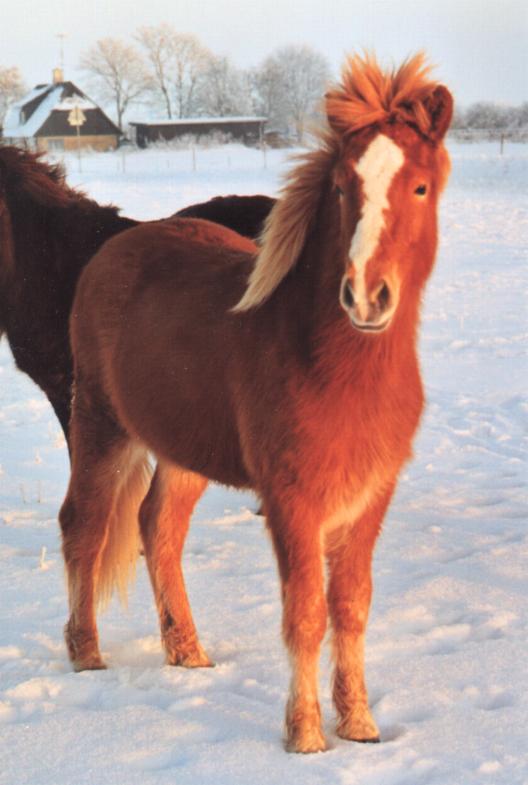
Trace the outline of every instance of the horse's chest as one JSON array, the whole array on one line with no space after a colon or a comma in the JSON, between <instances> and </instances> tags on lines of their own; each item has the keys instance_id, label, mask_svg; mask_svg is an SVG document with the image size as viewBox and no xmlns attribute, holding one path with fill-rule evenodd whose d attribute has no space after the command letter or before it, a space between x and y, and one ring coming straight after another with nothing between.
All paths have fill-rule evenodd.
<instances>
[{"instance_id":1,"label":"horse's chest","mask_svg":"<svg viewBox=\"0 0 528 785\"><path fill-rule=\"evenodd\" d=\"M335 399L311 412L311 420L303 423L302 430L306 439L307 471L305 478L312 486L314 497L321 502L324 534L328 534L345 525L351 525L386 495L387 489L393 485L403 464L410 456L412 439L419 417L421 399L410 397L398 406L361 400L352 396L347 399Z\"/></svg>"},{"instance_id":2,"label":"horse's chest","mask_svg":"<svg viewBox=\"0 0 528 785\"><path fill-rule=\"evenodd\" d=\"M347 488L335 488L333 494L328 496L325 512L322 524L322 533L326 538L342 528L353 526L357 520L383 496L389 484L387 479L370 473L361 484L352 484Z\"/></svg>"}]
</instances>

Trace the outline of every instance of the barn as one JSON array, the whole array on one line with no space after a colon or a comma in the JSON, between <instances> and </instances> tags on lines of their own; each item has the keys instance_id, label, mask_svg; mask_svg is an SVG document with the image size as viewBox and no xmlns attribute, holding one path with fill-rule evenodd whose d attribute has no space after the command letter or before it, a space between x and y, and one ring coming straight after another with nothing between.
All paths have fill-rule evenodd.
<instances>
[{"instance_id":1,"label":"barn","mask_svg":"<svg viewBox=\"0 0 528 785\"><path fill-rule=\"evenodd\" d=\"M162 141L172 141L188 135L197 137L204 136L214 133L220 133L248 145L256 144L262 140L264 125L268 119L264 117L208 117L186 118L140 122L130 122L133 132L133 138L137 145L142 148L146 147L150 144Z\"/></svg>"},{"instance_id":2,"label":"barn","mask_svg":"<svg viewBox=\"0 0 528 785\"><path fill-rule=\"evenodd\" d=\"M11 106L5 118L3 130L3 137L6 142L37 150L52 152L61 152L86 147L102 151L116 148L122 135L121 131L93 101L71 81L64 81L61 69L55 69L53 83L38 85L28 94Z\"/></svg>"}]
</instances>

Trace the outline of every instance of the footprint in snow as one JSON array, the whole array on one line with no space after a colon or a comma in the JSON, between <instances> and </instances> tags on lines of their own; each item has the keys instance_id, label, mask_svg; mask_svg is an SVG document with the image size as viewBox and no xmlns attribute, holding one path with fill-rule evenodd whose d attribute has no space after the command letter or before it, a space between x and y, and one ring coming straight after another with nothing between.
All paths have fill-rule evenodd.
<instances>
[{"instance_id":1,"label":"footprint in snow","mask_svg":"<svg viewBox=\"0 0 528 785\"><path fill-rule=\"evenodd\" d=\"M495 711L514 706L518 703L518 699L515 693L511 690L498 685L493 685L485 689L483 689L475 685L470 685L463 688L462 692L465 698L470 700L474 706L485 711Z\"/></svg>"}]
</instances>

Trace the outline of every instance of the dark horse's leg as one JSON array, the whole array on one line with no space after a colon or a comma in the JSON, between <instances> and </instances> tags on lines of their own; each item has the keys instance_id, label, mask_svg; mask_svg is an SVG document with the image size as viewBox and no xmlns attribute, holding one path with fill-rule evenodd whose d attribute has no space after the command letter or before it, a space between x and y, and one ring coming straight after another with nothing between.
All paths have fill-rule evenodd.
<instances>
[{"instance_id":1,"label":"dark horse's leg","mask_svg":"<svg viewBox=\"0 0 528 785\"><path fill-rule=\"evenodd\" d=\"M145 553L160 619L162 640L169 664L187 667L203 667L212 665L198 639L187 596L181 565L182 552L189 525L189 520L195 505L205 489L207 480L201 476L160 461L153 478L149 492L140 509L140 524Z\"/></svg>"},{"instance_id":2,"label":"dark horse's leg","mask_svg":"<svg viewBox=\"0 0 528 785\"><path fill-rule=\"evenodd\" d=\"M379 731L369 709L367 693L364 676L364 639L372 592L371 569L372 553L392 492L386 492L348 530L335 532L327 544L327 554L329 569L328 608L333 628L333 650L335 661L333 696L338 714L337 734L343 738L363 742L379 742Z\"/></svg>"},{"instance_id":3,"label":"dark horse's leg","mask_svg":"<svg viewBox=\"0 0 528 785\"><path fill-rule=\"evenodd\" d=\"M58 396L44 390L49 400L58 420L64 434L68 448L71 453L69 438L70 425L71 407L71 394L66 397L62 394Z\"/></svg>"},{"instance_id":4,"label":"dark horse's leg","mask_svg":"<svg viewBox=\"0 0 528 785\"><path fill-rule=\"evenodd\" d=\"M69 447L69 438L73 377L71 358L63 350L59 350L51 339L49 346L42 343L39 336L33 336L29 334L21 336L8 334L10 348L17 367L22 372L28 375L47 397L53 409L61 427ZM66 316L64 318L65 343L68 344Z\"/></svg>"}]
</instances>

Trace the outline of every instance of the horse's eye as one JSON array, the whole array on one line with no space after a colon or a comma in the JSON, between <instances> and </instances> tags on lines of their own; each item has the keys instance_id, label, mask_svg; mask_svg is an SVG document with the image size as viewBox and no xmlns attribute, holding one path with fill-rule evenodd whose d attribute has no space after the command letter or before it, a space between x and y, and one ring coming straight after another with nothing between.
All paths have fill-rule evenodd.
<instances>
[{"instance_id":1,"label":"horse's eye","mask_svg":"<svg viewBox=\"0 0 528 785\"><path fill-rule=\"evenodd\" d=\"M336 190L339 196L342 196L344 193L343 189L338 185L336 183Z\"/></svg>"},{"instance_id":2,"label":"horse's eye","mask_svg":"<svg viewBox=\"0 0 528 785\"><path fill-rule=\"evenodd\" d=\"M426 194L427 190L427 186L424 184L420 184L415 190L415 194L420 195L422 196Z\"/></svg>"}]
</instances>

